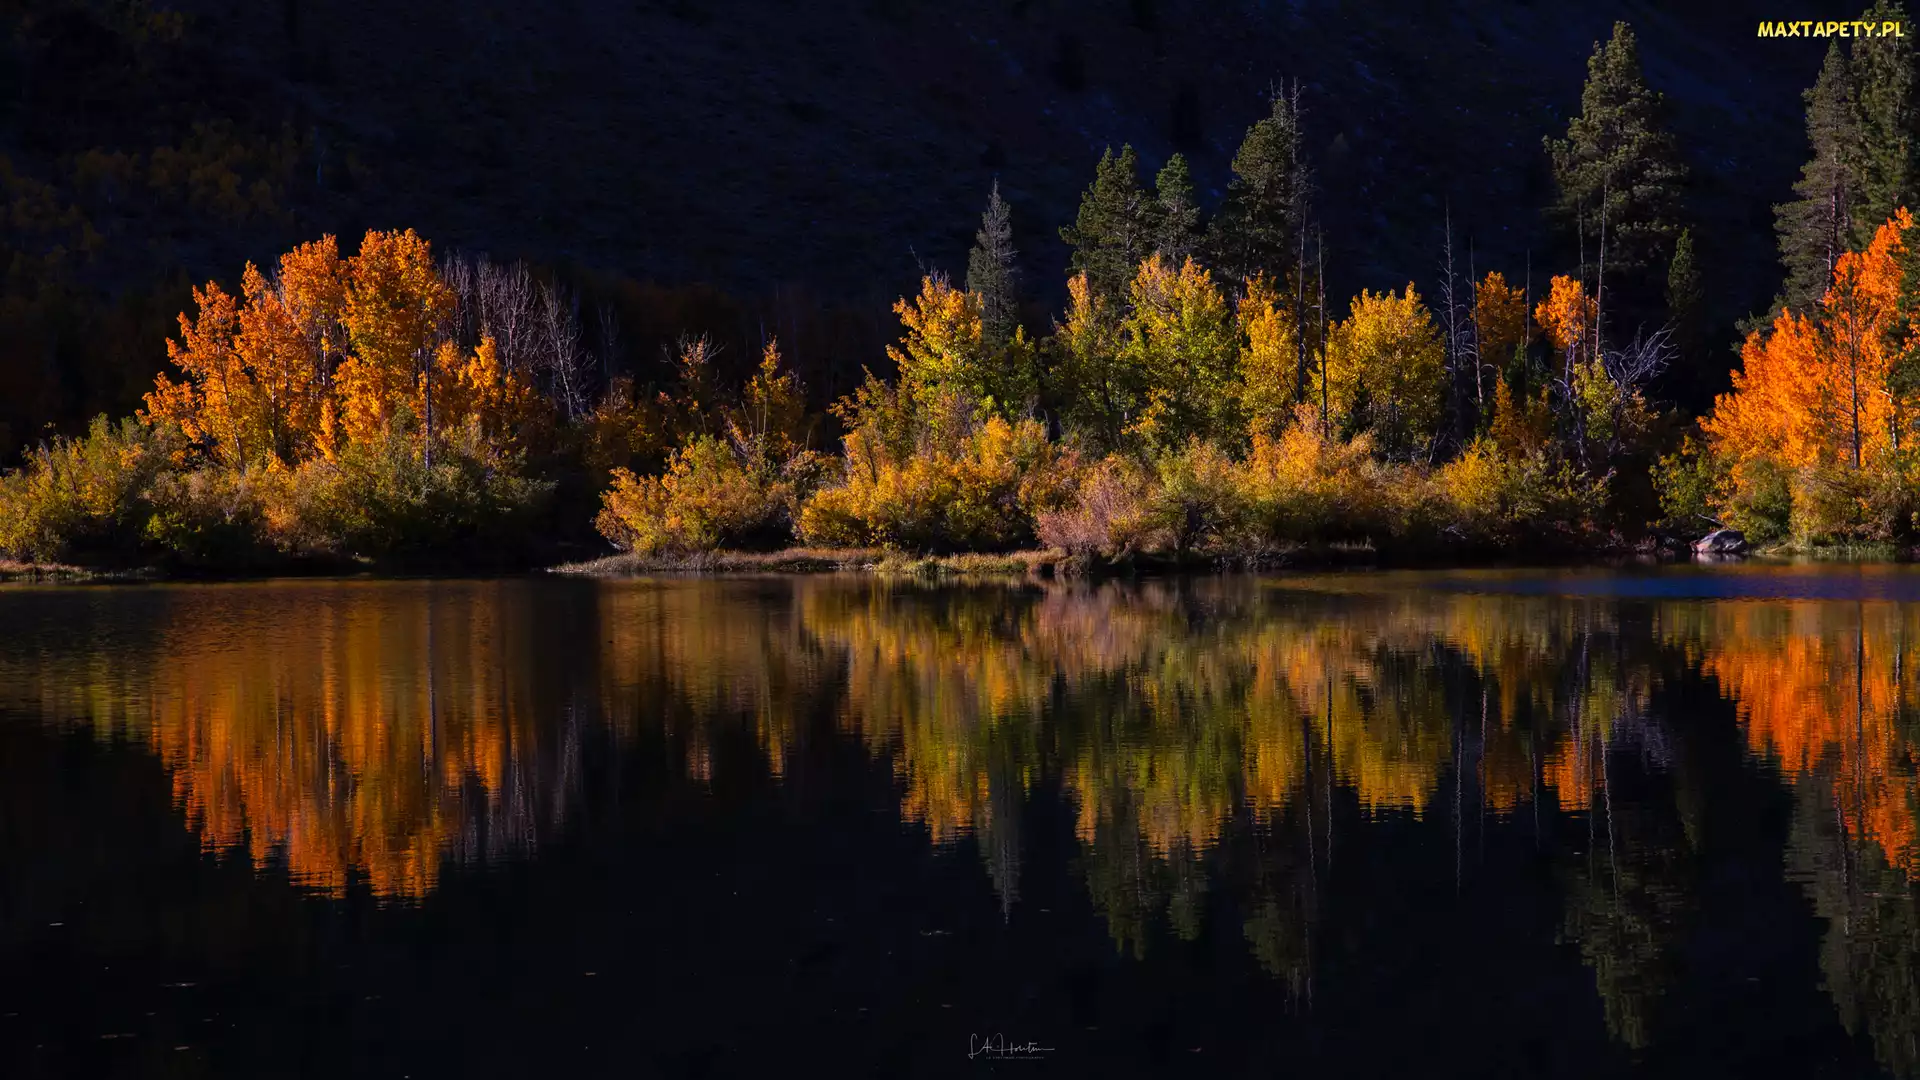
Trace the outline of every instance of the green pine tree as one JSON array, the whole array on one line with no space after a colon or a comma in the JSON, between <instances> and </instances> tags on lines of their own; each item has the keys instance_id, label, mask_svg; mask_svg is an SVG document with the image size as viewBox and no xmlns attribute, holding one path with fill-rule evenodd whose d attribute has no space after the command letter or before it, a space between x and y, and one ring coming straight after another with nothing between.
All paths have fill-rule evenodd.
<instances>
[{"instance_id":1,"label":"green pine tree","mask_svg":"<svg viewBox=\"0 0 1920 1080\"><path fill-rule=\"evenodd\" d=\"M1670 324L1673 328L1674 340L1683 362L1696 359L1701 338L1702 307L1704 298L1702 282L1697 263L1691 229L1683 229L1676 240L1667 278L1666 295Z\"/></svg>"},{"instance_id":2,"label":"green pine tree","mask_svg":"<svg viewBox=\"0 0 1920 1080\"><path fill-rule=\"evenodd\" d=\"M1275 95L1270 115L1253 124L1231 162L1233 175L1223 204L1210 232L1208 246L1220 270L1241 282L1262 270L1283 281L1298 262L1298 243L1307 217L1313 181L1301 150L1300 112L1297 89L1292 95Z\"/></svg>"},{"instance_id":3,"label":"green pine tree","mask_svg":"<svg viewBox=\"0 0 1920 1080\"><path fill-rule=\"evenodd\" d=\"M1887 320L1882 347L1889 360L1887 383L1896 407L1891 423L1891 433L1896 450L1911 450L1914 445L1914 429L1920 417L1908 415L1902 405L1920 390L1920 244L1904 243L1898 249L1897 257L1900 274L1900 285L1893 318Z\"/></svg>"},{"instance_id":4,"label":"green pine tree","mask_svg":"<svg viewBox=\"0 0 1920 1080\"><path fill-rule=\"evenodd\" d=\"M1853 141L1858 155L1859 189L1852 210L1851 246L1857 250L1869 245L1876 231L1898 207L1912 203L1920 170L1916 165L1916 113L1913 51L1907 36L1852 37L1850 68L1857 118ZM1880 0L1861 18L1878 22L1906 19L1899 0Z\"/></svg>"},{"instance_id":5,"label":"green pine tree","mask_svg":"<svg viewBox=\"0 0 1920 1080\"><path fill-rule=\"evenodd\" d=\"M1830 46L1817 83L1803 94L1807 104L1807 133L1813 152L1794 188L1798 199L1774 206L1781 258L1787 274L1782 296L1769 313L1769 317L1783 307L1810 314L1831 282L1834 264L1849 245L1854 212L1860 189L1858 121L1849 64L1836 38Z\"/></svg>"},{"instance_id":6,"label":"green pine tree","mask_svg":"<svg viewBox=\"0 0 1920 1080\"><path fill-rule=\"evenodd\" d=\"M1083 195L1075 223L1061 229L1061 236L1072 248L1069 273L1085 272L1097 296L1115 303L1122 299L1142 260L1154 249L1152 202L1138 183L1138 158L1130 145L1124 145L1117 156L1108 148L1097 167L1095 180Z\"/></svg>"},{"instance_id":7,"label":"green pine tree","mask_svg":"<svg viewBox=\"0 0 1920 1080\"><path fill-rule=\"evenodd\" d=\"M1633 30L1624 22L1616 22L1610 42L1596 43L1582 97L1582 112L1570 121L1566 138L1545 140L1560 193L1556 211L1579 231L1595 253L1604 219L1607 273L1651 270L1663 262L1677 228L1684 171L1672 138L1661 126L1662 97L1644 84Z\"/></svg>"},{"instance_id":8,"label":"green pine tree","mask_svg":"<svg viewBox=\"0 0 1920 1080\"><path fill-rule=\"evenodd\" d=\"M1187 162L1181 154L1174 153L1157 175L1155 182L1155 247L1177 265L1193 254L1200 230L1200 209L1195 199L1193 186Z\"/></svg>"},{"instance_id":9,"label":"green pine tree","mask_svg":"<svg viewBox=\"0 0 1920 1080\"><path fill-rule=\"evenodd\" d=\"M1011 338L1018 323L1018 279L1017 252L1013 245L1009 209L999 192L996 179L973 246L969 254L966 289L980 299L983 337L990 348L1002 348Z\"/></svg>"}]
</instances>

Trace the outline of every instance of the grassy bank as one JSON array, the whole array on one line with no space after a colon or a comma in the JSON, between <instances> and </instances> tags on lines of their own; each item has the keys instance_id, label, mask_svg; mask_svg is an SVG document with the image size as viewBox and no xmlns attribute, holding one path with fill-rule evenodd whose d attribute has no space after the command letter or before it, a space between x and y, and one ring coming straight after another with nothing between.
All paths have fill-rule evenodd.
<instances>
[{"instance_id":1,"label":"grassy bank","mask_svg":"<svg viewBox=\"0 0 1920 1080\"><path fill-rule=\"evenodd\" d=\"M60 563L36 563L0 558L0 582L75 582L145 580L160 576L157 570L137 567L118 569L91 568Z\"/></svg>"},{"instance_id":2,"label":"grassy bank","mask_svg":"<svg viewBox=\"0 0 1920 1080\"><path fill-rule=\"evenodd\" d=\"M1302 545L1256 553L1136 553L1117 558L1071 553L1061 549L1033 549L999 553L916 554L877 548L833 548L799 547L769 552L718 551L678 555L619 554L551 567L549 573L608 578L669 574L781 574L846 572L921 578L993 576L1057 578L1156 575L1234 571L1303 571L1383 567L1490 565L1504 560L1482 558L1430 559L1387 557L1368 544L1309 546Z\"/></svg>"}]
</instances>

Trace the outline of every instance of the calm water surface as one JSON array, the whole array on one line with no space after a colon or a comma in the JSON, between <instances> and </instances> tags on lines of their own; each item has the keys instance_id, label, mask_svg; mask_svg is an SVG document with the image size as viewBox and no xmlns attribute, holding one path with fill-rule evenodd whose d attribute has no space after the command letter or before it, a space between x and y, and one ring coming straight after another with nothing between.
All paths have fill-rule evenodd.
<instances>
[{"instance_id":1,"label":"calm water surface","mask_svg":"<svg viewBox=\"0 0 1920 1080\"><path fill-rule=\"evenodd\" d=\"M1667 571L1389 574L1100 586L910 586L859 579L357 582L0 590L0 1076L315 1076L1178 1075L1299 1076L1920 1076L1919 573L1891 567L1711 567ZM995 1033L1039 1062L971 1053Z\"/></svg>"}]
</instances>

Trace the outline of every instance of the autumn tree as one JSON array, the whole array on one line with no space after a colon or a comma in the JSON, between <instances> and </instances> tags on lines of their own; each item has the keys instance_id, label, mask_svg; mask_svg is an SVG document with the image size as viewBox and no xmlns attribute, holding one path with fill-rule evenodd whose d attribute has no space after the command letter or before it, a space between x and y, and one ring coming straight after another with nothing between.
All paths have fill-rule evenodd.
<instances>
[{"instance_id":1,"label":"autumn tree","mask_svg":"<svg viewBox=\"0 0 1920 1080\"><path fill-rule=\"evenodd\" d=\"M1024 411L1036 392L1031 350L1019 329L1004 350L994 350L985 339L980 298L965 290L954 288L943 276L931 275L923 279L922 291L912 302L902 299L894 305L904 330L900 343L887 349L900 375L901 385L917 408L928 409L949 407L953 397L968 408L986 404L1003 411Z\"/></svg>"},{"instance_id":2,"label":"autumn tree","mask_svg":"<svg viewBox=\"0 0 1920 1080\"><path fill-rule=\"evenodd\" d=\"M999 191L997 179L992 187L974 245L969 254L966 291L978 298L981 310L983 337L989 348L1004 347L1018 324L1019 307L1017 254L1013 244L1009 210Z\"/></svg>"},{"instance_id":3,"label":"autumn tree","mask_svg":"<svg viewBox=\"0 0 1920 1080\"><path fill-rule=\"evenodd\" d=\"M1476 397L1484 417L1496 384L1509 374L1518 375L1524 367L1528 320L1524 289L1507 285L1503 274L1492 270L1474 288L1472 319L1479 361L1475 377Z\"/></svg>"},{"instance_id":4,"label":"autumn tree","mask_svg":"<svg viewBox=\"0 0 1920 1080\"><path fill-rule=\"evenodd\" d=\"M1125 432L1146 406L1147 374L1138 364L1138 354L1122 355L1119 305L1098 293L1084 271L1068 280L1068 303L1063 321L1056 321L1052 339L1054 352L1063 375L1066 419L1070 425L1089 436L1098 449L1111 450L1120 447Z\"/></svg>"},{"instance_id":5,"label":"autumn tree","mask_svg":"<svg viewBox=\"0 0 1920 1080\"><path fill-rule=\"evenodd\" d=\"M1732 390L1716 400L1714 410L1702 423L1711 450L1728 475L1727 487L1717 498L1736 520L1748 517L1772 484L1786 483L1794 532L1815 537L1860 528L1867 507L1866 476L1886 468L1903 435L1904 418L1914 416L1911 392L1900 375L1903 264L1906 260L1904 235L1913 220L1904 209L1882 227L1865 251L1844 253L1836 263L1833 280L1813 318L1782 310L1769 330L1750 333L1742 348L1742 369L1734 373Z\"/></svg>"},{"instance_id":6,"label":"autumn tree","mask_svg":"<svg viewBox=\"0 0 1920 1080\"><path fill-rule=\"evenodd\" d=\"M1662 125L1662 97L1644 84L1634 34L1626 22L1616 22L1611 40L1596 45L1589 61L1580 114L1570 120L1566 138L1546 140L1559 195L1556 210L1598 252L1604 221L1606 246L1603 257L1608 267L1629 273L1661 265L1678 226L1680 189L1685 174L1673 141Z\"/></svg>"},{"instance_id":7,"label":"autumn tree","mask_svg":"<svg viewBox=\"0 0 1920 1080\"><path fill-rule=\"evenodd\" d=\"M751 460L782 462L805 447L808 421L804 389L781 355L776 339L769 339L763 348L760 365L741 390L737 402L724 410L729 438L744 456Z\"/></svg>"},{"instance_id":8,"label":"autumn tree","mask_svg":"<svg viewBox=\"0 0 1920 1080\"><path fill-rule=\"evenodd\" d=\"M1823 300L1824 341L1828 367L1827 396L1838 427L1842 454L1856 473L1865 466L1868 442L1893 438L1891 393L1887 383L1890 357L1886 353L1887 327L1896 314L1899 297L1899 250L1903 245L1902 234L1910 219L1903 210L1898 220L1884 228L1865 252L1844 254L1835 267L1834 281Z\"/></svg>"},{"instance_id":9,"label":"autumn tree","mask_svg":"<svg viewBox=\"0 0 1920 1080\"><path fill-rule=\"evenodd\" d=\"M1275 94L1269 114L1250 127L1232 161L1232 175L1224 202L1209 232L1208 247L1221 270L1234 280L1244 282L1261 270L1277 276L1300 263L1301 243L1311 197L1313 179L1302 154L1298 84L1290 94Z\"/></svg>"},{"instance_id":10,"label":"autumn tree","mask_svg":"<svg viewBox=\"0 0 1920 1080\"><path fill-rule=\"evenodd\" d=\"M323 440L331 411L332 368L347 344L343 324L347 274L332 236L288 252L271 278L249 263L242 276L242 297L231 297L212 282L194 292L198 316L180 315L181 338L167 342L169 358L185 379L177 384L162 373L148 399L148 411L155 419L177 423L188 436L206 447L215 461L238 470L261 465L293 465L308 457Z\"/></svg>"},{"instance_id":11,"label":"autumn tree","mask_svg":"<svg viewBox=\"0 0 1920 1080\"><path fill-rule=\"evenodd\" d=\"M1195 438L1215 440L1234 435L1239 428L1234 380L1238 346L1235 314L1208 271L1191 257L1178 266L1157 253L1144 260L1129 290L1130 310L1120 326L1120 363L1145 374L1147 402L1128 430L1152 446L1174 449Z\"/></svg>"},{"instance_id":12,"label":"autumn tree","mask_svg":"<svg viewBox=\"0 0 1920 1080\"><path fill-rule=\"evenodd\" d=\"M498 449L521 448L546 425L546 408L528 380L505 365L496 339L487 332L468 350L449 335L456 295L440 276L425 241L412 233L369 232L355 257L342 259L332 236L286 253L271 276L249 264L242 276L242 296L234 299L212 283L196 291L197 317L181 316L182 338L169 343L169 354L183 381L160 375L146 401L151 418L177 424L219 465L237 469L297 466L317 456L335 456L349 443L383 437L403 417L410 421L428 462L442 433L474 422L486 444Z\"/></svg>"},{"instance_id":13,"label":"autumn tree","mask_svg":"<svg viewBox=\"0 0 1920 1080\"><path fill-rule=\"evenodd\" d=\"M1549 296L1536 305L1534 316L1553 351L1562 382L1570 384L1574 372L1596 355L1595 326L1598 310L1596 300L1587 294L1583 283L1571 276L1557 275L1551 280Z\"/></svg>"},{"instance_id":14,"label":"autumn tree","mask_svg":"<svg viewBox=\"0 0 1920 1080\"><path fill-rule=\"evenodd\" d=\"M1302 394L1297 382L1296 360L1301 327L1278 293L1272 279L1261 273L1249 281L1246 293L1238 305L1238 320L1241 342L1239 395L1241 407L1255 435L1276 436L1290 420L1294 404Z\"/></svg>"},{"instance_id":15,"label":"autumn tree","mask_svg":"<svg viewBox=\"0 0 1920 1080\"><path fill-rule=\"evenodd\" d=\"M348 286L343 320L350 340L350 352L335 372L344 431L352 439L368 439L393 422L404 409L423 424L430 455L434 431L434 392L451 374L438 363L440 334L452 315L455 294L438 275L428 243L411 229L401 232L368 232L355 256L348 260Z\"/></svg>"},{"instance_id":16,"label":"autumn tree","mask_svg":"<svg viewBox=\"0 0 1920 1080\"><path fill-rule=\"evenodd\" d=\"M1138 158L1130 145L1124 145L1116 156L1109 147L1097 166L1095 180L1082 197L1075 223L1061 229L1061 237L1070 246L1069 273L1085 273L1093 290L1108 302L1122 300L1140 262L1151 252L1155 243L1152 200L1140 187Z\"/></svg>"},{"instance_id":17,"label":"autumn tree","mask_svg":"<svg viewBox=\"0 0 1920 1080\"><path fill-rule=\"evenodd\" d=\"M1349 427L1371 431L1379 446L1390 455L1405 457L1424 452L1438 429L1445 386L1444 346L1429 311L1410 282L1403 294L1363 292L1352 301L1349 317L1331 328L1326 361L1333 410Z\"/></svg>"}]
</instances>

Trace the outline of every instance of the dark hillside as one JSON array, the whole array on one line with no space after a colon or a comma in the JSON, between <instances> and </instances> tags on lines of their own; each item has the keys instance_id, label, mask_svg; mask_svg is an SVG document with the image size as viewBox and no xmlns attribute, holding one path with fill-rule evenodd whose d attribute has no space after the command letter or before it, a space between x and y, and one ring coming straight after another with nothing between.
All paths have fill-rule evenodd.
<instances>
[{"instance_id":1,"label":"dark hillside","mask_svg":"<svg viewBox=\"0 0 1920 1080\"><path fill-rule=\"evenodd\" d=\"M1649 83L1664 92L1694 180L1689 199L1719 326L1764 304L1779 285L1770 205L1784 198L1805 151L1799 92L1814 79L1825 41L1756 39L1755 26L1775 5L1610 3L1240 2L1001 0L958 6L894 0L560 2L535 4L474 0L125 3L15 0L1 9L10 32L0 70L9 295L0 311L0 457L49 418L70 429L87 413L128 409L164 356L159 339L189 280L234 279L243 259L267 261L299 238L411 225L437 244L674 286L702 282L739 296L797 295L854 312L871 342L889 333L885 304L910 287L921 263L959 272L990 181L1000 177L1040 301L1055 302L1064 254L1057 238L1104 144L1132 141L1152 169L1176 148L1190 154L1202 192L1224 188L1227 160L1272 85L1302 79L1328 237L1331 295L1433 279L1445 206L1484 269L1544 277L1565 259L1538 213L1550 194L1541 142L1577 106L1587 53L1619 17L1638 28ZM878 358L844 335L797 357L819 395ZM627 333L626 362L654 360L651 323ZM1811 4L1795 16L1847 18L1847 5Z\"/></svg>"}]
</instances>

